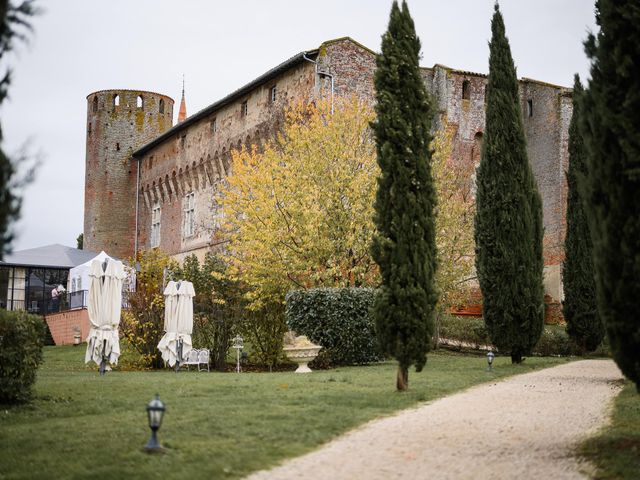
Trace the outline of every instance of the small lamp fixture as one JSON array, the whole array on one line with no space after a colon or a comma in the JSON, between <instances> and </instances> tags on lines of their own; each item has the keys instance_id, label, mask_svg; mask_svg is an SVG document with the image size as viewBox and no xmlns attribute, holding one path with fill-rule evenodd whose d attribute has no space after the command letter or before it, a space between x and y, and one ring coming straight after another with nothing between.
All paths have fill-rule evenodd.
<instances>
[{"instance_id":1,"label":"small lamp fixture","mask_svg":"<svg viewBox=\"0 0 640 480\"><path fill-rule=\"evenodd\" d=\"M157 452L162 452L163 448L158 441L157 436L157 432L161 425L164 413L166 409L164 404L160 399L158 394L156 394L154 399L150 401L146 408L149 426L152 431L151 437L148 443L144 447L146 451L150 453Z\"/></svg>"},{"instance_id":2,"label":"small lamp fixture","mask_svg":"<svg viewBox=\"0 0 640 480\"><path fill-rule=\"evenodd\" d=\"M240 374L240 352L243 348L243 339L240 335L236 335L233 340L233 348L236 349L237 355L237 363L236 372Z\"/></svg>"},{"instance_id":3,"label":"small lamp fixture","mask_svg":"<svg viewBox=\"0 0 640 480\"><path fill-rule=\"evenodd\" d=\"M488 366L487 371L492 371L492 364L495 356L493 352L490 350L487 354L487 360Z\"/></svg>"}]
</instances>

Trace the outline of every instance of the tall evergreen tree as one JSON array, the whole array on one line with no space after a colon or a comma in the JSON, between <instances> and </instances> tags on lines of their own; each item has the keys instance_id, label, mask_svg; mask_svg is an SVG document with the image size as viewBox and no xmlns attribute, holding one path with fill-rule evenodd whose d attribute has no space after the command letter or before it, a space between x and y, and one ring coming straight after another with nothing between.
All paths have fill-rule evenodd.
<instances>
[{"instance_id":1,"label":"tall evergreen tree","mask_svg":"<svg viewBox=\"0 0 640 480\"><path fill-rule=\"evenodd\" d=\"M398 359L397 390L405 390L408 386L408 369L413 364L419 372L425 364L432 337L437 296L434 280L436 261L434 211L436 202L436 195L431 172L430 132L433 112L419 68L420 43L405 1L400 9L395 1L392 6L388 28L382 39L382 52L378 56L375 77L377 119L372 125L376 139L377 157L381 171L375 205L375 220L377 229L372 252L381 272L382 284L374 309L378 333L383 351Z\"/></svg>"},{"instance_id":2,"label":"tall evergreen tree","mask_svg":"<svg viewBox=\"0 0 640 480\"><path fill-rule=\"evenodd\" d=\"M598 312L596 302L594 272L592 256L592 243L584 210L582 196L578 186L578 180L586 175L586 154L583 140L577 126L581 115L579 102L584 90L577 74L576 74L573 93L573 113L569 129L569 166L567 174L568 193L567 198L567 230L565 242L565 260L563 266L563 278L564 292L563 311L567 326L567 333L584 352L594 351L604 339L604 328Z\"/></svg>"},{"instance_id":3,"label":"tall evergreen tree","mask_svg":"<svg viewBox=\"0 0 640 480\"><path fill-rule=\"evenodd\" d=\"M477 174L476 220L475 225L476 253L476 267L483 298L483 316L491 339L501 352L510 353L513 363L519 363L538 341L543 328L544 305L542 239L543 234L541 201L527 157L516 73L501 13L496 3L491 34L485 132L480 164Z\"/></svg>"},{"instance_id":4,"label":"tall evergreen tree","mask_svg":"<svg viewBox=\"0 0 640 480\"><path fill-rule=\"evenodd\" d=\"M640 393L640 318L637 313L640 294L640 60L640 4L635 0L597 0L596 5L596 19L601 31L595 36L591 34L585 44L587 53L591 60L591 80L581 103L583 116L580 124L587 150L586 211L592 237L598 309L606 327L614 359L624 374L635 382Z\"/></svg>"}]
</instances>

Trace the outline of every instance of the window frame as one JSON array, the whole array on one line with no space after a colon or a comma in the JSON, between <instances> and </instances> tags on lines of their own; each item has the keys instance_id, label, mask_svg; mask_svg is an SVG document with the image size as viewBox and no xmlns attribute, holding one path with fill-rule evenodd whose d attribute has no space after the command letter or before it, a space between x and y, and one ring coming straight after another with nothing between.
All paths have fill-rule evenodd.
<instances>
[{"instance_id":1,"label":"window frame","mask_svg":"<svg viewBox=\"0 0 640 480\"><path fill-rule=\"evenodd\" d=\"M184 205L183 210L184 214L183 221L183 236L187 238L195 236L195 192L191 191L184 196Z\"/></svg>"},{"instance_id":2,"label":"window frame","mask_svg":"<svg viewBox=\"0 0 640 480\"><path fill-rule=\"evenodd\" d=\"M471 85L470 81L465 79L462 83L462 100L470 100L471 96Z\"/></svg>"},{"instance_id":3,"label":"window frame","mask_svg":"<svg viewBox=\"0 0 640 480\"><path fill-rule=\"evenodd\" d=\"M150 244L151 248L155 248L160 246L161 232L161 206L157 201L152 207L151 225Z\"/></svg>"}]
</instances>

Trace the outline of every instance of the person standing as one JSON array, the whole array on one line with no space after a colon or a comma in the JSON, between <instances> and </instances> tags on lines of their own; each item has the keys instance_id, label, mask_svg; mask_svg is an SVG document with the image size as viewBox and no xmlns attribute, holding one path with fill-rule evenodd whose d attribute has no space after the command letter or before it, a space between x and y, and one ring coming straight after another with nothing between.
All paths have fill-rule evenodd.
<instances>
[{"instance_id":1,"label":"person standing","mask_svg":"<svg viewBox=\"0 0 640 480\"><path fill-rule=\"evenodd\" d=\"M57 286L52 289L51 294L52 303L51 306L51 311L56 313L59 309L59 307L60 293Z\"/></svg>"}]
</instances>

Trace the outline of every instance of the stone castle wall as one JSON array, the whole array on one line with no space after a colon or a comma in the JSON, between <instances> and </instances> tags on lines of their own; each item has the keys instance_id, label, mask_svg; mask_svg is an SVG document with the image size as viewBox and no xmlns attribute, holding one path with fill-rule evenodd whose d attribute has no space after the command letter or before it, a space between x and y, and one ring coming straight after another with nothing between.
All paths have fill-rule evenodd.
<instances>
[{"instance_id":1,"label":"stone castle wall","mask_svg":"<svg viewBox=\"0 0 640 480\"><path fill-rule=\"evenodd\" d=\"M374 102L373 76L375 69L375 53L347 37L324 43L309 59L317 61L317 65L309 61L298 63L249 91L183 127L173 127L174 133L133 161L127 171L135 172L135 163L140 162L140 173L138 239L139 248L151 248L151 226L153 205L159 205L161 211L160 248L180 260L193 252L201 259L207 251L223 242L216 232L219 211L216 207L218 183L230 174L231 150L262 142L272 137L281 119L282 107L292 101L322 97L329 98L332 93L335 97L355 94L369 101ZM546 292L555 300L561 299L560 264L563 258L563 244L566 227L565 214L568 125L571 115L570 90L536 81L522 80L520 84L521 103L529 156L543 200L545 234L544 243ZM486 76L438 65L421 70L437 111L434 128L447 128L454 134L452 155L457 162L479 164L485 117L485 98ZM192 191L195 195L195 231L193 236L184 236L185 196ZM127 190L129 208L135 198L135 177L128 176L134 190ZM93 221L85 215L85 239ZM277 88L277 102L271 102L270 93L273 86ZM139 142L139 146L153 139L152 135ZM246 116L241 111L244 101L247 106ZM96 173L103 168L97 165Z\"/></svg>"},{"instance_id":2,"label":"stone castle wall","mask_svg":"<svg viewBox=\"0 0 640 480\"><path fill-rule=\"evenodd\" d=\"M277 122L285 103L308 97L314 89L314 65L306 61L276 77L194 123L190 124L140 158L141 172L139 243L141 248L151 248L151 233L152 211L154 205L160 206L161 212L160 242L159 247L179 260L192 253L202 259L205 253L220 242L215 230L215 217L221 213L216 203L219 182L231 173L231 150L263 142L274 135L273 124ZM186 207L186 194L195 193L195 233L188 237L184 232L184 211ZM270 94L274 85L276 89L276 100L272 101ZM246 116L241 110L241 105L246 102Z\"/></svg>"}]
</instances>

